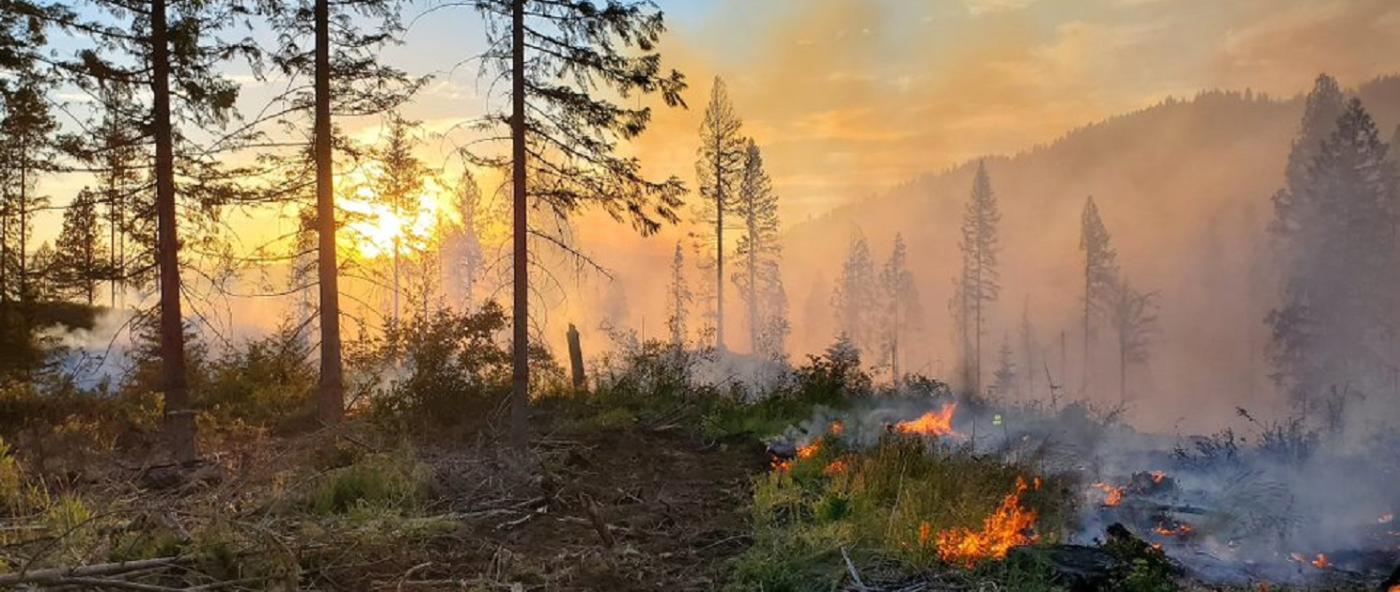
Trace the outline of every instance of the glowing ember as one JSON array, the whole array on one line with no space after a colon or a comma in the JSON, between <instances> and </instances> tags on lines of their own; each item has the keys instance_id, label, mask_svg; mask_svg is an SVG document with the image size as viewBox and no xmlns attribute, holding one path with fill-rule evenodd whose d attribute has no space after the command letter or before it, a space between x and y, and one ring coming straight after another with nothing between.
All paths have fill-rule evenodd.
<instances>
[{"instance_id":1,"label":"glowing ember","mask_svg":"<svg viewBox=\"0 0 1400 592\"><path fill-rule=\"evenodd\" d=\"M1166 537L1186 537L1194 532L1193 527L1188 524L1181 523L1174 528L1167 528L1165 524L1161 524L1152 531L1158 535Z\"/></svg>"},{"instance_id":2,"label":"glowing ember","mask_svg":"<svg viewBox=\"0 0 1400 592\"><path fill-rule=\"evenodd\" d=\"M1103 505L1111 507L1120 505L1123 500L1124 494L1124 488L1120 486L1116 486L1105 483L1094 483L1092 487L1097 488L1105 494Z\"/></svg>"},{"instance_id":3,"label":"glowing ember","mask_svg":"<svg viewBox=\"0 0 1400 592\"><path fill-rule=\"evenodd\" d=\"M1166 472L1158 470L1160 471L1151 471L1151 477L1154 484L1161 484L1166 477Z\"/></svg>"},{"instance_id":4,"label":"glowing ember","mask_svg":"<svg viewBox=\"0 0 1400 592\"><path fill-rule=\"evenodd\" d=\"M1378 518L1378 524L1388 524L1392 522L1395 516L1391 513L1386 513Z\"/></svg>"},{"instance_id":5,"label":"glowing ember","mask_svg":"<svg viewBox=\"0 0 1400 592\"><path fill-rule=\"evenodd\" d=\"M823 471L824 474L828 476L834 476L844 474L848 469L848 462L844 459L837 459L828 465Z\"/></svg>"},{"instance_id":6,"label":"glowing ember","mask_svg":"<svg viewBox=\"0 0 1400 592\"><path fill-rule=\"evenodd\" d=\"M807 445L799 447L797 450L797 459L804 460L812 458L818 454L821 448L820 441L816 441Z\"/></svg>"},{"instance_id":7,"label":"glowing ember","mask_svg":"<svg viewBox=\"0 0 1400 592\"><path fill-rule=\"evenodd\" d=\"M1310 560L1304 555L1300 553L1292 553L1290 556L1293 561L1304 564L1310 565L1318 569L1326 569L1331 568L1332 564L1328 556L1322 553L1317 553L1315 559Z\"/></svg>"},{"instance_id":8,"label":"glowing ember","mask_svg":"<svg viewBox=\"0 0 1400 592\"><path fill-rule=\"evenodd\" d=\"M960 527L937 534L937 544L940 557L946 562L971 567L983 559L1004 559L1012 548L1032 544L1038 540L1038 535L1026 533L1033 530L1037 516L1035 512L1024 508L1020 505L1020 498L1030 487L1024 479L1018 478L1015 490L1006 496L998 509L985 519L981 532ZM921 525L920 538L925 541L923 524Z\"/></svg>"},{"instance_id":9,"label":"glowing ember","mask_svg":"<svg viewBox=\"0 0 1400 592\"><path fill-rule=\"evenodd\" d=\"M893 428L898 432L903 433L937 437L946 436L955 434L952 428L952 422L957 405L954 403L944 406L941 410L928 412L916 419L895 424Z\"/></svg>"},{"instance_id":10,"label":"glowing ember","mask_svg":"<svg viewBox=\"0 0 1400 592\"><path fill-rule=\"evenodd\" d=\"M839 421L834 421L829 425L828 430L831 435L836 436L841 436L844 432L844 426L843 422Z\"/></svg>"}]
</instances>

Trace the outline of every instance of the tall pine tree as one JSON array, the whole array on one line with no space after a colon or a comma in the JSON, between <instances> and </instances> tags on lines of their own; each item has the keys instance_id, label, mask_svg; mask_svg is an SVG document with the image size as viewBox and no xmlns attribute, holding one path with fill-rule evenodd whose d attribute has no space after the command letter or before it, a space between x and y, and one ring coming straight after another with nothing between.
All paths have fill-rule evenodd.
<instances>
[{"instance_id":1,"label":"tall pine tree","mask_svg":"<svg viewBox=\"0 0 1400 592\"><path fill-rule=\"evenodd\" d=\"M726 215L735 202L745 175L747 154L746 140L741 134L742 123L735 111L723 80L716 76L699 130L700 140L697 152L696 173L700 198L696 211L696 220L700 227L701 248L708 247L712 254L705 263L705 267L713 266L715 280L708 290L714 315L715 346L722 350L726 347L724 309L724 276Z\"/></svg>"},{"instance_id":2,"label":"tall pine tree","mask_svg":"<svg viewBox=\"0 0 1400 592\"><path fill-rule=\"evenodd\" d=\"M868 351L875 342L875 315L879 309L878 302L879 297L877 271L866 239L857 233L852 239L832 299L835 312L838 336L843 336L861 351Z\"/></svg>"},{"instance_id":3,"label":"tall pine tree","mask_svg":"<svg viewBox=\"0 0 1400 592\"><path fill-rule=\"evenodd\" d=\"M1082 308L1082 356L1081 392L1087 395L1091 387L1093 367L1091 354L1094 331L1093 319L1096 314L1100 314L1107 308L1118 273L1115 251L1110 243L1110 236L1101 219L1093 197L1088 196L1081 215L1081 232L1079 248L1084 254Z\"/></svg>"},{"instance_id":4,"label":"tall pine tree","mask_svg":"<svg viewBox=\"0 0 1400 592\"><path fill-rule=\"evenodd\" d=\"M990 312L987 308L998 299L1000 289L998 268L998 228L1000 217L995 195L984 162L979 161L962 221L960 246L963 264L955 291L963 342L965 350L963 354L968 383L964 386L971 392L980 395L982 382L982 339Z\"/></svg>"},{"instance_id":5,"label":"tall pine tree","mask_svg":"<svg viewBox=\"0 0 1400 592\"><path fill-rule=\"evenodd\" d=\"M901 338L908 332L922 327L922 309L915 279L909 268L907 247L902 235L896 233L891 253L881 270L879 280L882 311L880 322L881 345L883 356L890 369L891 382L897 384L902 378L902 358L904 343Z\"/></svg>"},{"instance_id":6,"label":"tall pine tree","mask_svg":"<svg viewBox=\"0 0 1400 592\"><path fill-rule=\"evenodd\" d=\"M757 145L749 141L745 152L744 167L733 210L740 232L736 245L737 269L732 278L746 307L750 352L773 354L762 350L763 333L772 329L769 325L777 312L773 309L775 289L781 290L780 266L781 248L778 238L779 225L777 199Z\"/></svg>"},{"instance_id":7,"label":"tall pine tree","mask_svg":"<svg viewBox=\"0 0 1400 592\"><path fill-rule=\"evenodd\" d=\"M529 235L542 236L529 225L529 212L538 204L562 219L582 207L595 207L649 235L666 223L675 223L684 188L678 178L655 181L643 176L638 158L617 155L619 144L643 133L652 119L649 106L625 107L617 100L655 93L668 107L682 106L686 84L680 72L663 70L656 46L665 28L663 14L647 1L617 0L601 6L586 0L481 0L475 4L488 20L489 48L484 56L485 64L510 78L510 107L487 115L485 127L510 130L510 156L468 155L472 164L510 169L512 199L513 388L510 435L513 446L523 448L528 439L529 367Z\"/></svg>"}]
</instances>

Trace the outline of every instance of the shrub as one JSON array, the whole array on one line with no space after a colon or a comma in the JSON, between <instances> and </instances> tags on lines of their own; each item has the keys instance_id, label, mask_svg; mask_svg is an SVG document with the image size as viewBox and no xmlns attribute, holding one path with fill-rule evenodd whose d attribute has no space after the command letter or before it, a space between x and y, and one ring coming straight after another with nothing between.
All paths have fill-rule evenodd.
<instances>
[{"instance_id":1,"label":"shrub","mask_svg":"<svg viewBox=\"0 0 1400 592\"><path fill-rule=\"evenodd\" d=\"M202 385L194 394L197 407L207 411L211 417L220 422L236 421L260 427L272 427L312 412L312 394L316 386L317 371L310 362L310 345L294 327L285 324L279 330L263 338L252 340L221 355L208 364L207 376Z\"/></svg>"},{"instance_id":2,"label":"shrub","mask_svg":"<svg viewBox=\"0 0 1400 592\"><path fill-rule=\"evenodd\" d=\"M316 483L305 500L305 508L317 515L346 514L357 510L406 511L413 509L422 500L427 484L425 470L406 452L392 455L380 454L366 456L353 464L327 472Z\"/></svg>"}]
</instances>

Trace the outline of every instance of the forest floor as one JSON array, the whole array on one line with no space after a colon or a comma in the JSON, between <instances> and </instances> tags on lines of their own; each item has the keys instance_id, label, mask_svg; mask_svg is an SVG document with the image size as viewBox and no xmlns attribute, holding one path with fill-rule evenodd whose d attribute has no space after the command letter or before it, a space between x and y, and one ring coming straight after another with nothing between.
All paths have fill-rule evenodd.
<instances>
[{"instance_id":1,"label":"forest floor","mask_svg":"<svg viewBox=\"0 0 1400 592\"><path fill-rule=\"evenodd\" d=\"M43 510L6 521L0 533L0 574L50 569L49 576L31 585L172 590L198 586L228 590L299 589L374 590L713 590L723 586L725 565L747 548L751 533L748 516L754 476L768 467L763 445L751 437L706 443L679 425L642 426L633 421L555 409L537 414L536 433L527 453L511 453L477 426L410 442L386 439L386 430L353 422L335 429L281 437L228 438L206 449L205 460L194 468L146 464L131 452L118 462L93 463L45 485ZM109 573L86 579L65 567L168 558L159 568Z\"/></svg>"}]
</instances>

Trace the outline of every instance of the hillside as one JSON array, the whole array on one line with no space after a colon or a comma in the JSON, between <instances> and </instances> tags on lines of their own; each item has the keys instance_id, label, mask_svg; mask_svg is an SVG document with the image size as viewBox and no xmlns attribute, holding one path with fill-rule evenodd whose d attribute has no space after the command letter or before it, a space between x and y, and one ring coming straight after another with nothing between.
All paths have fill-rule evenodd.
<instances>
[{"instance_id":1,"label":"hillside","mask_svg":"<svg viewBox=\"0 0 1400 592\"><path fill-rule=\"evenodd\" d=\"M1151 407L1161 426L1173 425L1187 412L1225 388L1263 395L1263 313L1269 306L1260 239L1302 109L1301 97L1278 99L1250 93L1211 91L1186 101L1170 99L1151 107L1076 129L1054 142L1011 156L993 156L985 159L1002 208L1001 257L1003 284L998 316L984 341L984 360L991 360L1005 332L1015 341L1023 307L1027 305L1038 336L1058 382L1060 330L1065 332L1070 387L1078 388L1082 330L1076 330L1080 274L1076 268L1080 211L1087 195L1094 195L1118 250L1120 264L1137 285L1160 292L1162 325L1171 331L1161 336L1149 374L1140 375L1139 395L1151 401L1153 392L1180 391L1171 408ZM925 351L912 352L905 366L944 373L952 363L948 301L957 264L957 229L976 163L913 179L884 195L859 201L793 227L786 237L787 274L791 280L797 349L814 349L829 338L832 323L825 295L804 292L836 277L848 237L861 229L882 229L866 234L878 258L888 250L892 232L902 232L910 245L926 314ZM1400 120L1400 77L1387 77L1367 83L1354 90L1375 117L1386 138Z\"/></svg>"}]
</instances>

